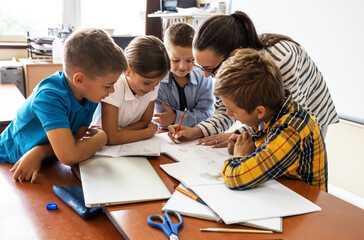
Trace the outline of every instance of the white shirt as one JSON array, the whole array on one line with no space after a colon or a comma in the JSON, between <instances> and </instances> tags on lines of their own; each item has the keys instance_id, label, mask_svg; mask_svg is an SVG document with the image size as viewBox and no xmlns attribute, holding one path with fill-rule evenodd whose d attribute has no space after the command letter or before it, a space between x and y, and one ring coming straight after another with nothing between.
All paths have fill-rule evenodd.
<instances>
[{"instance_id":1,"label":"white shirt","mask_svg":"<svg viewBox=\"0 0 364 240\"><path fill-rule=\"evenodd\" d=\"M150 102L155 100L158 95L158 86L152 91L143 96L134 95L134 94L130 88L128 83L124 74L122 74L118 80L114 85L115 92L111 94L106 98L102 100L102 101L112 105L118 107L118 124L119 128L122 128L139 121L147 108ZM101 116L100 105L94 115L93 125L101 126Z\"/></svg>"}]
</instances>

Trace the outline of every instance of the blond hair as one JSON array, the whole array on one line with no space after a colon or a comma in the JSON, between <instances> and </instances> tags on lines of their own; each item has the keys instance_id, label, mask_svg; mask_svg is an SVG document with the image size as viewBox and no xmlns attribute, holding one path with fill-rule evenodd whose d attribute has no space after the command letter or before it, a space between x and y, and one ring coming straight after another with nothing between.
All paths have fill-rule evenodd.
<instances>
[{"instance_id":1,"label":"blond hair","mask_svg":"<svg viewBox=\"0 0 364 240\"><path fill-rule=\"evenodd\" d=\"M223 63L218 72L214 89L214 95L227 98L231 100L239 107L250 113L258 106L261 105L275 111L281 106L284 93L282 78L279 68L270 60L262 55L256 50L246 48L238 50L235 54Z\"/></svg>"},{"instance_id":2,"label":"blond hair","mask_svg":"<svg viewBox=\"0 0 364 240\"><path fill-rule=\"evenodd\" d=\"M66 76L70 76L74 70L79 69L84 72L84 74L90 78L104 76L110 73L121 73L127 70L127 61L121 48L117 46L111 37L103 30L94 28L88 28L75 32L66 40L64 48L64 69Z\"/></svg>"},{"instance_id":3,"label":"blond hair","mask_svg":"<svg viewBox=\"0 0 364 240\"><path fill-rule=\"evenodd\" d=\"M163 77L169 72L170 68L170 61L164 45L159 39L153 36L140 36L132 40L125 49L125 55L128 61L129 65L135 72L143 77L148 78L154 78Z\"/></svg>"}]
</instances>

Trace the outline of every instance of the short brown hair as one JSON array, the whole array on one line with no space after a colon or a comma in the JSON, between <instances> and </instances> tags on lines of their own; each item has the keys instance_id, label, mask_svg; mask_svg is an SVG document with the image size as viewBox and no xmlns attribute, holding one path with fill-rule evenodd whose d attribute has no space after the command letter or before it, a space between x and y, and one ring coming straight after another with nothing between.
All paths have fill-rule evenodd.
<instances>
[{"instance_id":1,"label":"short brown hair","mask_svg":"<svg viewBox=\"0 0 364 240\"><path fill-rule=\"evenodd\" d=\"M128 45L125 50L125 55L128 61L129 65L135 72L143 77L148 78L154 78L163 77L169 72L170 68L170 61L164 45L159 39L153 36L141 36L133 39Z\"/></svg>"},{"instance_id":2,"label":"short brown hair","mask_svg":"<svg viewBox=\"0 0 364 240\"><path fill-rule=\"evenodd\" d=\"M282 78L279 68L270 60L262 55L256 50L245 48L237 51L234 55L224 62L220 68L216 77L216 81L214 91L214 95L227 98L231 100L240 108L250 113L258 106L261 105L272 110L277 110L281 106L284 93Z\"/></svg>"},{"instance_id":3,"label":"short brown hair","mask_svg":"<svg viewBox=\"0 0 364 240\"><path fill-rule=\"evenodd\" d=\"M79 67L90 79L100 76L104 76L110 73L121 73L127 70L127 61L121 48L117 46L111 37L103 30L94 28L88 28L75 32L66 40L64 48L64 70L67 76L71 75L72 71Z\"/></svg>"},{"instance_id":4,"label":"short brown hair","mask_svg":"<svg viewBox=\"0 0 364 240\"><path fill-rule=\"evenodd\" d=\"M195 33L195 31L192 26L186 23L177 23L168 27L164 35L164 43L167 47L171 44L175 46L184 47L192 47L193 38Z\"/></svg>"}]
</instances>

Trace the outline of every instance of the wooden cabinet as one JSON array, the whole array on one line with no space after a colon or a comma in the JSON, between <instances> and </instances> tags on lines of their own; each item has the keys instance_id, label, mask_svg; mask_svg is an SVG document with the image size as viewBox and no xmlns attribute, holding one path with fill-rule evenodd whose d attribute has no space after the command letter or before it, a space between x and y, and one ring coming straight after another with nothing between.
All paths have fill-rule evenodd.
<instances>
[{"instance_id":1,"label":"wooden cabinet","mask_svg":"<svg viewBox=\"0 0 364 240\"><path fill-rule=\"evenodd\" d=\"M55 64L51 62L45 62L33 61L29 59L20 59L20 62L22 62L24 70L25 92L27 98L32 92L35 86L41 81L45 78L53 74L57 71L63 71L62 64Z\"/></svg>"}]
</instances>

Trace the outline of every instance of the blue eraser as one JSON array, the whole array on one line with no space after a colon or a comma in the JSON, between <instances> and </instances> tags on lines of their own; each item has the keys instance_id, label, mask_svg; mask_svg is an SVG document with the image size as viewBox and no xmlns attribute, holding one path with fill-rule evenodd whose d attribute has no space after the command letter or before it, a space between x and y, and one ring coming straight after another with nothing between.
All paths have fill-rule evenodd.
<instances>
[{"instance_id":1,"label":"blue eraser","mask_svg":"<svg viewBox=\"0 0 364 240\"><path fill-rule=\"evenodd\" d=\"M57 208L57 203L47 203L46 205L46 209L49 210L56 210Z\"/></svg>"}]
</instances>

